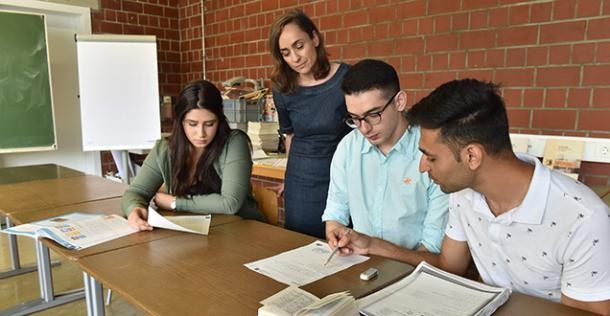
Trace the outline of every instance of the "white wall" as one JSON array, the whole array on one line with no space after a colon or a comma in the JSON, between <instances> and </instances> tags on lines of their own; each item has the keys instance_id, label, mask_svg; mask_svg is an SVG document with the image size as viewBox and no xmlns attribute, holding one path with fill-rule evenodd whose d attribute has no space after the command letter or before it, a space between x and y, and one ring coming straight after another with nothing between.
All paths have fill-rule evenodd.
<instances>
[{"instance_id":1,"label":"white wall","mask_svg":"<svg viewBox=\"0 0 610 316\"><path fill-rule=\"evenodd\" d=\"M86 8L31 0L0 0L0 10L42 13L46 14L47 18L48 49L51 71L51 80L58 150L52 151L6 154L0 154L0 167L5 167L37 164L54 163L82 171L91 174L101 175L101 164L99 152L82 152L80 109L78 97L78 84L75 33L82 34L91 34L90 10Z\"/></svg>"}]
</instances>

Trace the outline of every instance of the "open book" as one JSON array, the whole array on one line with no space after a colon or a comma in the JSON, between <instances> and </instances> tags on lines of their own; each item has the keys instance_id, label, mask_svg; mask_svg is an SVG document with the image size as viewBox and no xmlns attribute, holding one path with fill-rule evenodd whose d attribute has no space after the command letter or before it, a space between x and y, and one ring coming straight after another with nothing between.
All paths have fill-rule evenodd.
<instances>
[{"instance_id":1,"label":"open book","mask_svg":"<svg viewBox=\"0 0 610 316\"><path fill-rule=\"evenodd\" d=\"M510 289L490 286L446 272L422 261L410 275L395 283L377 292L358 300L361 314L369 316L387 315L395 313L395 315L424 315L428 316L441 315L453 316L470 315L482 316L491 314L499 307L507 301L511 293Z\"/></svg>"},{"instance_id":2,"label":"open book","mask_svg":"<svg viewBox=\"0 0 610 316\"><path fill-rule=\"evenodd\" d=\"M209 228L211 221L211 215L196 215L174 216L163 216L156 211L152 206L149 206L148 213L148 223L154 227L174 230L199 234L206 235L208 234Z\"/></svg>"},{"instance_id":3,"label":"open book","mask_svg":"<svg viewBox=\"0 0 610 316\"><path fill-rule=\"evenodd\" d=\"M34 238L43 237L53 240L65 248L76 250L89 247L133 233L138 232L128 224L127 220L118 215L108 215L75 213L72 213L45 220L7 228L1 232L18 235L29 236Z\"/></svg>"},{"instance_id":4,"label":"open book","mask_svg":"<svg viewBox=\"0 0 610 316\"><path fill-rule=\"evenodd\" d=\"M339 316L346 315L357 315L357 310L354 298L347 292L334 293L320 299L310 293L295 286L290 286L262 301L263 306L258 309L258 316L281 316L304 315L331 316L335 315Z\"/></svg>"}]
</instances>

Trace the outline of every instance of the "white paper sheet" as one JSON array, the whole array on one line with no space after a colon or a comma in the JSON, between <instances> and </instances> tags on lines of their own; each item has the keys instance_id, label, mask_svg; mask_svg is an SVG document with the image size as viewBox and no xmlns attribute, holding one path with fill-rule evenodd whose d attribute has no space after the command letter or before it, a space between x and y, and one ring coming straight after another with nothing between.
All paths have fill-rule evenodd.
<instances>
[{"instance_id":1,"label":"white paper sheet","mask_svg":"<svg viewBox=\"0 0 610 316\"><path fill-rule=\"evenodd\" d=\"M289 285L301 286L312 282L345 269L351 266L365 261L370 258L358 255L344 256L335 256L327 265L323 265L330 255L331 251L326 242L316 241L308 245L288 251L272 257L245 264L249 269L267 276L279 282Z\"/></svg>"},{"instance_id":2,"label":"white paper sheet","mask_svg":"<svg viewBox=\"0 0 610 316\"><path fill-rule=\"evenodd\" d=\"M152 227L162 228L205 235L208 235L211 219L211 215L172 216L165 217L161 215L153 208L149 206L148 213L148 222Z\"/></svg>"}]
</instances>

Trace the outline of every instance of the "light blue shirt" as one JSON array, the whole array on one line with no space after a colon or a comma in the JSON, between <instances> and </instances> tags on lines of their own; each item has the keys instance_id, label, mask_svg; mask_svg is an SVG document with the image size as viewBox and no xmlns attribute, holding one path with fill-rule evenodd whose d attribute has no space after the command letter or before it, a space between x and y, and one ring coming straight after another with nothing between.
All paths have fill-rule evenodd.
<instances>
[{"instance_id":1,"label":"light blue shirt","mask_svg":"<svg viewBox=\"0 0 610 316\"><path fill-rule=\"evenodd\" d=\"M333 220L348 226L351 217L354 230L375 237L385 240L409 249L415 249L422 245L432 252L438 253L444 234L448 213L448 196L441 191L439 186L432 182L427 173L419 173L419 163L422 155L418 148L420 133L419 126L408 127L406 132L385 156L377 147L372 145L358 130L354 130L344 137L338 146L332 160L329 191L325 210L322 217L323 221Z\"/></svg>"}]
</instances>

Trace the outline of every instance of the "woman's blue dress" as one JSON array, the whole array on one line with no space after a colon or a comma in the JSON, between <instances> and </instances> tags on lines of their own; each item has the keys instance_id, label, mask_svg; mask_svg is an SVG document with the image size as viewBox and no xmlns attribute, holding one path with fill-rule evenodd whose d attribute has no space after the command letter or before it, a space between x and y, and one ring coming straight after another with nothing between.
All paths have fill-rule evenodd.
<instances>
[{"instance_id":1,"label":"woman's blue dress","mask_svg":"<svg viewBox=\"0 0 610 316\"><path fill-rule=\"evenodd\" d=\"M286 171L284 192L285 204L285 228L321 238L325 238L325 229L320 217L325 209L330 177L330 164L337 145L342 138L351 130L343 121L347 114L344 96L340 88L342 80L349 67L347 64L342 63L336 73L327 81L319 85L306 87L299 87L295 93L288 95L284 95L274 89L273 93L274 101L278 114L280 126L280 132L287 134L293 134Z\"/></svg>"}]
</instances>

